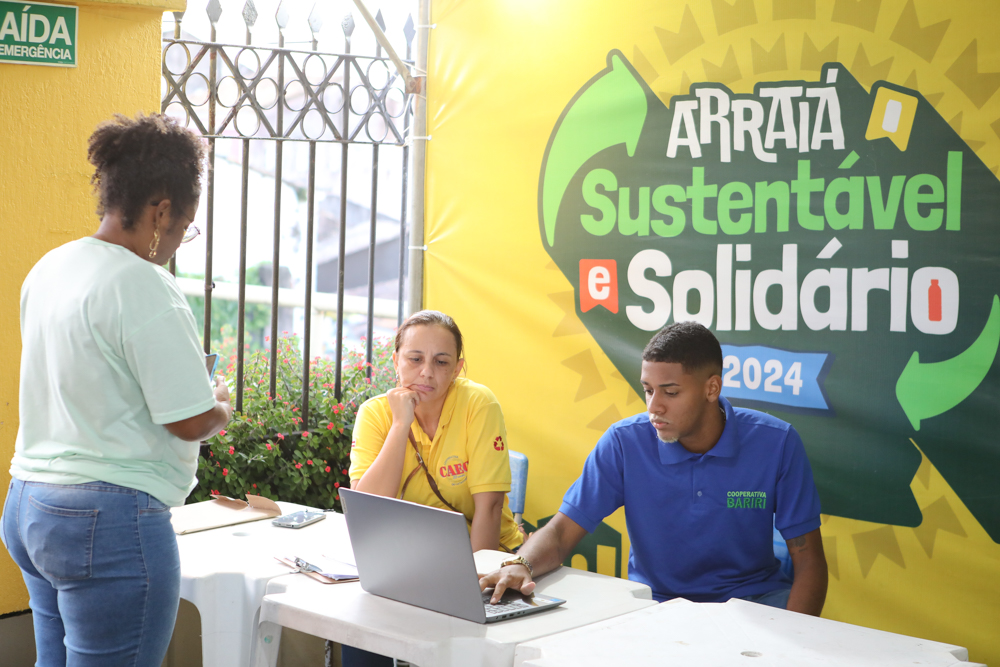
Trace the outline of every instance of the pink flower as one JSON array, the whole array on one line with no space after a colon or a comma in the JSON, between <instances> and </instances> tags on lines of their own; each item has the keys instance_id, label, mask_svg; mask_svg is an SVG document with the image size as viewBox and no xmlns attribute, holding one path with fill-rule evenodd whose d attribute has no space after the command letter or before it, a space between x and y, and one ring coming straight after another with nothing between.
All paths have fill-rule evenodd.
<instances>
[{"instance_id":1,"label":"pink flower","mask_svg":"<svg viewBox=\"0 0 1000 667\"><path fill-rule=\"evenodd\" d=\"M334 488L339 488L340 486L339 482L335 482L334 486L336 487Z\"/></svg>"},{"instance_id":2,"label":"pink flower","mask_svg":"<svg viewBox=\"0 0 1000 667\"><path fill-rule=\"evenodd\" d=\"M328 473L331 472L331 468L330 466L326 466L324 471Z\"/></svg>"},{"instance_id":3,"label":"pink flower","mask_svg":"<svg viewBox=\"0 0 1000 667\"><path fill-rule=\"evenodd\" d=\"M223 468L222 470L222 474L225 476L228 475L228 470L227 468Z\"/></svg>"},{"instance_id":4,"label":"pink flower","mask_svg":"<svg viewBox=\"0 0 1000 667\"><path fill-rule=\"evenodd\" d=\"M269 451L272 450L272 445L271 443L267 443L266 446Z\"/></svg>"},{"instance_id":5,"label":"pink flower","mask_svg":"<svg viewBox=\"0 0 1000 667\"><path fill-rule=\"evenodd\" d=\"M235 450L233 446L230 446L229 450L229 454L232 455L235 453Z\"/></svg>"},{"instance_id":6,"label":"pink flower","mask_svg":"<svg viewBox=\"0 0 1000 667\"><path fill-rule=\"evenodd\" d=\"M295 465L296 469L298 469L302 468L302 464L300 463L296 463Z\"/></svg>"},{"instance_id":7,"label":"pink flower","mask_svg":"<svg viewBox=\"0 0 1000 667\"><path fill-rule=\"evenodd\" d=\"M342 474L346 475L348 474L348 470L346 469L342 469Z\"/></svg>"},{"instance_id":8,"label":"pink flower","mask_svg":"<svg viewBox=\"0 0 1000 667\"><path fill-rule=\"evenodd\" d=\"M219 433L220 436L225 436L226 434L226 430L220 430Z\"/></svg>"},{"instance_id":9,"label":"pink flower","mask_svg":"<svg viewBox=\"0 0 1000 667\"><path fill-rule=\"evenodd\" d=\"M308 465L313 465L313 461L310 459L308 459L307 462Z\"/></svg>"},{"instance_id":10,"label":"pink flower","mask_svg":"<svg viewBox=\"0 0 1000 667\"><path fill-rule=\"evenodd\" d=\"M283 440L284 438L283 434L279 433L278 432L277 437L278 439Z\"/></svg>"},{"instance_id":11,"label":"pink flower","mask_svg":"<svg viewBox=\"0 0 1000 667\"><path fill-rule=\"evenodd\" d=\"M333 430L334 429L334 425L331 421L331 423L328 423L327 429L329 430Z\"/></svg>"},{"instance_id":12,"label":"pink flower","mask_svg":"<svg viewBox=\"0 0 1000 667\"><path fill-rule=\"evenodd\" d=\"M304 438L308 438L310 436L310 432L306 431L305 430L302 434L303 439Z\"/></svg>"}]
</instances>

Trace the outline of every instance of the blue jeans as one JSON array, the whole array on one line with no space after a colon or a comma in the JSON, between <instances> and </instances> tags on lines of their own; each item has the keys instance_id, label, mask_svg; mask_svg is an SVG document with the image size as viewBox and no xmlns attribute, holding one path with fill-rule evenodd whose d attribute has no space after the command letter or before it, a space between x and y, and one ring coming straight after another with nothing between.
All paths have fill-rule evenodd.
<instances>
[{"instance_id":1,"label":"blue jeans","mask_svg":"<svg viewBox=\"0 0 1000 667\"><path fill-rule=\"evenodd\" d=\"M780 588L762 594L747 596L740 599L782 609L787 609L787 605L790 593L790 588Z\"/></svg>"},{"instance_id":2,"label":"blue jeans","mask_svg":"<svg viewBox=\"0 0 1000 667\"><path fill-rule=\"evenodd\" d=\"M56 485L12 479L4 507L0 536L21 571L29 593L34 625L38 667L160 667L173 631L179 602L180 568L176 538L171 525L169 507L144 492L103 482L74 485Z\"/></svg>"}]
</instances>

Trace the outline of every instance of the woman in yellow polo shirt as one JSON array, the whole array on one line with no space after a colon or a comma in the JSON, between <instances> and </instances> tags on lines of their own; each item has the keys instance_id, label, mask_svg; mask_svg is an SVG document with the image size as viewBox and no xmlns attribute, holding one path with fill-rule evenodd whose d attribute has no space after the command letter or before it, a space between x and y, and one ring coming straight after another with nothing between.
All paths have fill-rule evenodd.
<instances>
[{"instance_id":1,"label":"woman in yellow polo shirt","mask_svg":"<svg viewBox=\"0 0 1000 667\"><path fill-rule=\"evenodd\" d=\"M399 386L365 402L359 409L353 433L350 474L353 489L384 496L388 496L463 513L469 523L472 549L514 550L523 543L523 535L515 523L506 498L511 482L504 418L499 403L489 388L458 376L464 366L462 335L451 317L439 312L427 310L412 314L397 330L393 359Z\"/></svg>"}]
</instances>

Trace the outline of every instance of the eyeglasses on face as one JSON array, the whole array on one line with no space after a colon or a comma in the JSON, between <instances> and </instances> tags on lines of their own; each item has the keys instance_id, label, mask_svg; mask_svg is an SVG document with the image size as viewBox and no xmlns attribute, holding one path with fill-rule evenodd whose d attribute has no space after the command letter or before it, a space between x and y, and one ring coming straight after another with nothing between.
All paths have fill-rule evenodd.
<instances>
[{"instance_id":1,"label":"eyeglasses on face","mask_svg":"<svg viewBox=\"0 0 1000 667\"><path fill-rule=\"evenodd\" d=\"M192 223L185 231L184 235L182 238L181 243L187 243L195 239L200 233L200 229ZM150 206L158 206L162 200L150 202ZM193 220L193 216L189 219Z\"/></svg>"}]
</instances>

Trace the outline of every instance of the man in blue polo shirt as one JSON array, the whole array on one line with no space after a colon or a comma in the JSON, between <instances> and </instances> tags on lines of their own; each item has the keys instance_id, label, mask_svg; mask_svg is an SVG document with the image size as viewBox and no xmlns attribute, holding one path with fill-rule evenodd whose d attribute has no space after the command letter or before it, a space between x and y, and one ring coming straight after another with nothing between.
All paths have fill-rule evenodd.
<instances>
[{"instance_id":1,"label":"man in blue polo shirt","mask_svg":"<svg viewBox=\"0 0 1000 667\"><path fill-rule=\"evenodd\" d=\"M820 533L820 504L801 439L790 424L760 412L734 407L721 395L723 358L719 342L707 328L691 321L668 326L655 335L643 352L641 380L646 395L647 411L616 423L603 435L586 461L582 475L569 489L556 516L499 569L481 579L481 587L495 586L494 599L511 586L528 594L535 588L531 577L558 567L585 534L594 530L605 517L624 505L631 546L629 578L649 585L658 601L681 597L698 602L721 602L736 597L814 615L821 613L827 589L827 570ZM794 569L794 581L783 575L773 553L772 525L778 528L788 545Z\"/></svg>"}]
</instances>

